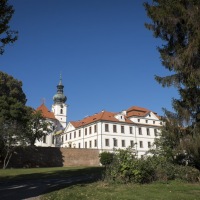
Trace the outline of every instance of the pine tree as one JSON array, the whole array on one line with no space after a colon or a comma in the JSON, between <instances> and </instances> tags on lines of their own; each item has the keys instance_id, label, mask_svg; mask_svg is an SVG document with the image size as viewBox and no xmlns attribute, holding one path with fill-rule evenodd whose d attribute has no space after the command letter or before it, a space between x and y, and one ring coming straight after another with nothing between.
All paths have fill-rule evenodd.
<instances>
[{"instance_id":1,"label":"pine tree","mask_svg":"<svg viewBox=\"0 0 200 200\"><path fill-rule=\"evenodd\" d=\"M10 43L14 43L17 39L18 32L16 31L10 30L10 28L9 23L13 15L14 11L13 6L12 6L8 4L8 0L0 0L0 54L1 56L4 52L5 45L9 44Z\"/></svg>"},{"instance_id":2,"label":"pine tree","mask_svg":"<svg viewBox=\"0 0 200 200\"><path fill-rule=\"evenodd\" d=\"M163 45L158 48L161 58L163 66L171 72L170 75L164 77L156 76L155 79L164 87L168 87L172 86L176 88L179 94L179 99L173 99L172 103L175 113L175 118L170 118L167 111L166 114L168 120L177 120L175 131L168 127L164 127L163 135L168 130L168 136L173 134L177 136L179 141L173 149L180 150L199 168L200 168L200 149L200 16L200 0L154 0L150 3L145 3L144 5L148 16L153 22L145 25L149 30L153 31L154 37L159 38L163 41ZM176 150L175 156L179 155Z\"/></svg>"},{"instance_id":3,"label":"pine tree","mask_svg":"<svg viewBox=\"0 0 200 200\"><path fill-rule=\"evenodd\" d=\"M22 82L17 80L11 76L7 74L0 71L0 160L4 159L3 160L3 166L5 169L13 153L16 146L20 145L25 143L26 124L28 120L25 103L26 103L26 96L23 91L22 88Z\"/></svg>"}]
</instances>

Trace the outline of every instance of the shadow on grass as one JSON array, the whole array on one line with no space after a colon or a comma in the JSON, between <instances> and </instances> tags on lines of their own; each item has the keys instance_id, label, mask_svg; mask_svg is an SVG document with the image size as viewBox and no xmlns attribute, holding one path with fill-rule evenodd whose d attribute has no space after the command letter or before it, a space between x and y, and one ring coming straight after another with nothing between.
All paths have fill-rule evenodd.
<instances>
[{"instance_id":1,"label":"shadow on grass","mask_svg":"<svg viewBox=\"0 0 200 200\"><path fill-rule=\"evenodd\" d=\"M0 195L1 199L7 200L16 199L14 200L28 199L34 197L35 197L54 191L74 185L79 184L85 184L94 182L101 179L103 171L103 167L87 167L89 168L77 169L61 170L44 173L39 173L27 174L15 176L15 178L14 179L4 178L4 181L0 183Z\"/></svg>"}]
</instances>

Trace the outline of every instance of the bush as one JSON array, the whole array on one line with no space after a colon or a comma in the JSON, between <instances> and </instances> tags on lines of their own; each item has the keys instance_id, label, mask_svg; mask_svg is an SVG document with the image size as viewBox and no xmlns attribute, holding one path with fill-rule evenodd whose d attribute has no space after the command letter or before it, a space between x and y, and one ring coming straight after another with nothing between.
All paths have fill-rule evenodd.
<instances>
[{"instance_id":1,"label":"bush","mask_svg":"<svg viewBox=\"0 0 200 200\"><path fill-rule=\"evenodd\" d=\"M178 179L190 182L195 182L200 181L200 171L194 168L187 166L176 165L170 162L165 158L160 156L156 156L148 157L145 159L139 159L135 158L130 148L125 150L117 150L112 156L112 161L106 169L105 176L105 180L110 181L121 183L126 183L130 182L135 183L148 183L154 181L165 181Z\"/></svg>"},{"instance_id":2,"label":"bush","mask_svg":"<svg viewBox=\"0 0 200 200\"><path fill-rule=\"evenodd\" d=\"M109 152L102 152L99 157L100 157L100 163L105 166L107 166L111 164L113 160L113 154Z\"/></svg>"},{"instance_id":3,"label":"bush","mask_svg":"<svg viewBox=\"0 0 200 200\"><path fill-rule=\"evenodd\" d=\"M189 182L199 182L200 180L200 171L197 169L190 166L182 166L178 165L180 166L176 166L176 174L175 178L178 179L183 180Z\"/></svg>"}]
</instances>

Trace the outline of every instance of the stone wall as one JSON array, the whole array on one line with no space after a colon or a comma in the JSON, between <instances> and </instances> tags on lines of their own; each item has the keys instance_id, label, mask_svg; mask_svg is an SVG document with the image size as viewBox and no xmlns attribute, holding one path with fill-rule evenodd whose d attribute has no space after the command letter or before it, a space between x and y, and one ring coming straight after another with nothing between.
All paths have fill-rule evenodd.
<instances>
[{"instance_id":1,"label":"stone wall","mask_svg":"<svg viewBox=\"0 0 200 200\"><path fill-rule=\"evenodd\" d=\"M13 167L13 168L17 168L26 167L26 168L33 167L51 167L72 166L99 166L99 150L93 149L82 149L68 148L46 147L26 147L24 148L18 148L13 155L8 166L8 168Z\"/></svg>"}]
</instances>

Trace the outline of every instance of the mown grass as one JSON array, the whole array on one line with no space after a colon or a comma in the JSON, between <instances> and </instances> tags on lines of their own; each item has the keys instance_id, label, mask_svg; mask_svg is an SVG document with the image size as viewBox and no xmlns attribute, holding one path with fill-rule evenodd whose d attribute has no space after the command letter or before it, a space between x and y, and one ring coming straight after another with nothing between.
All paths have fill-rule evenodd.
<instances>
[{"instance_id":1,"label":"mown grass","mask_svg":"<svg viewBox=\"0 0 200 200\"><path fill-rule=\"evenodd\" d=\"M85 199L95 200L148 200L196 200L200 199L200 184L192 184L175 181L172 182L164 183L155 183L142 185L126 184L125 185L121 184L108 184L103 182L99 182L87 184L80 184L67 187L63 189L59 190L46 194L41 197L42 200L66 200L70 199L75 200L87 200Z\"/></svg>"},{"instance_id":2,"label":"mown grass","mask_svg":"<svg viewBox=\"0 0 200 200\"><path fill-rule=\"evenodd\" d=\"M56 178L60 178L74 176L78 176L86 174L98 174L100 175L103 169L102 167L56 167L52 168L37 168L17 169L4 169L6 170L0 169L0 182L3 181L9 181L28 180L40 179L49 178L47 179Z\"/></svg>"}]
</instances>

